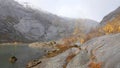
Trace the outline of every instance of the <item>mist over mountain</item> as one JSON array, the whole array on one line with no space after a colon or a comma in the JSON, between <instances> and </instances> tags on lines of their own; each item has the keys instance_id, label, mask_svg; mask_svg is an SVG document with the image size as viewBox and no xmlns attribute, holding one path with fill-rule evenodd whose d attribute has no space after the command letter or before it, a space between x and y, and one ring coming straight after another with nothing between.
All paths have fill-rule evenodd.
<instances>
[{"instance_id":1,"label":"mist over mountain","mask_svg":"<svg viewBox=\"0 0 120 68\"><path fill-rule=\"evenodd\" d=\"M75 24L77 23L79 26L79 30L80 28L82 32L87 33L92 29L97 28L95 27L99 24L95 21L86 19L77 19L63 18L52 14L47 12L44 12L40 10L29 7L25 7L17 2L13 0L0 0L0 42L14 42L12 41L26 42L43 41L55 40L63 37L71 35L73 33L74 29L76 26Z\"/></svg>"},{"instance_id":2,"label":"mist over mountain","mask_svg":"<svg viewBox=\"0 0 120 68\"><path fill-rule=\"evenodd\" d=\"M104 17L102 21L99 23L93 20L80 18L78 19L74 19L65 17L61 17L45 11L28 6L25 6L14 0L0 0L0 61L0 68L120 68L120 7L115 10Z\"/></svg>"},{"instance_id":3,"label":"mist over mountain","mask_svg":"<svg viewBox=\"0 0 120 68\"><path fill-rule=\"evenodd\" d=\"M43 59L39 58L37 62L31 61L31 62L27 64L32 68L49 68L47 67L52 68L120 68L120 37L120 8L117 9L109 14L105 16L101 22L98 27L101 29L96 29L96 31L92 31L94 32L92 34L88 36L89 37L87 38L92 37L86 41L87 42L81 41L85 43L81 44L77 44L80 49L80 51L76 49L75 49L76 51L71 52L73 51L68 52L68 51L73 48L65 49L67 50L59 54L57 52L57 56L51 57L46 59L42 58ZM71 41L67 41L65 39L64 41L69 43L62 45L61 46L65 48L65 46L72 46L69 44L74 44L74 40L70 42ZM39 47L35 45L40 45L39 43L35 43L33 44L30 45L34 47ZM41 62L40 61L44 63L42 63L37 64L39 62ZM70 38L70 40L74 38L76 38L74 37L72 38ZM74 53L71 57L71 54L74 52ZM35 63L34 65L35 62L37 65L35 66L34 67ZM55 52L51 53L54 55ZM77 55L74 54L78 53ZM62 47L61 50L63 50ZM68 55L67 57L65 56ZM69 52L70 54L68 54ZM102 35L99 35L100 34ZM78 39L78 36L77 37Z\"/></svg>"}]
</instances>

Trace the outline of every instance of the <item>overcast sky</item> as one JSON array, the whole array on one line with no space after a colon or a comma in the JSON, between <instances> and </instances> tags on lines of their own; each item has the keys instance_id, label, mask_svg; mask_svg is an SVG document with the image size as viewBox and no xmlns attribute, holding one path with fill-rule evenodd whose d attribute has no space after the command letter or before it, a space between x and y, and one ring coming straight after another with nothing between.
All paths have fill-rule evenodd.
<instances>
[{"instance_id":1,"label":"overcast sky","mask_svg":"<svg viewBox=\"0 0 120 68\"><path fill-rule=\"evenodd\" d=\"M120 0L16 0L19 1L21 3L22 3L26 2L33 7L44 10L45 11L47 11L54 14L65 17L76 18L85 18L92 19L97 21L101 21L103 17L109 13L110 12L114 10L120 6Z\"/></svg>"}]
</instances>

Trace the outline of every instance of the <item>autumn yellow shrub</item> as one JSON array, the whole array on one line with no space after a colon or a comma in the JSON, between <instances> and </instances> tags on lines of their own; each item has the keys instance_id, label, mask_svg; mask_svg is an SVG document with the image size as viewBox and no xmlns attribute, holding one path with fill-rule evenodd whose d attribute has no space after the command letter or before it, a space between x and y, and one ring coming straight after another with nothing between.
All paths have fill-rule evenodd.
<instances>
[{"instance_id":1,"label":"autumn yellow shrub","mask_svg":"<svg viewBox=\"0 0 120 68\"><path fill-rule=\"evenodd\" d=\"M111 20L112 21L107 22L107 24L102 27L99 27L91 31L87 34L82 33L82 32L79 28L77 23L76 26L73 32L73 35L69 37L63 39L64 43L64 44L69 45L73 43L78 42L78 41L82 44L91 39L97 37L107 34L116 33L120 33L120 15L117 16Z\"/></svg>"},{"instance_id":2,"label":"autumn yellow shrub","mask_svg":"<svg viewBox=\"0 0 120 68\"><path fill-rule=\"evenodd\" d=\"M112 25L108 24L102 29L106 32L106 34L112 33L114 31L114 27Z\"/></svg>"},{"instance_id":3,"label":"autumn yellow shrub","mask_svg":"<svg viewBox=\"0 0 120 68\"><path fill-rule=\"evenodd\" d=\"M119 33L120 31L120 16L117 16L117 17L113 19L109 22L103 27L103 31L107 34L114 33Z\"/></svg>"},{"instance_id":4,"label":"autumn yellow shrub","mask_svg":"<svg viewBox=\"0 0 120 68\"><path fill-rule=\"evenodd\" d=\"M113 33L111 34L116 33L120 33L120 15L117 16L106 24L105 26L101 27L98 28L93 30L88 34L87 34L85 38L84 37L85 42L92 38L101 36L106 34L110 34Z\"/></svg>"}]
</instances>

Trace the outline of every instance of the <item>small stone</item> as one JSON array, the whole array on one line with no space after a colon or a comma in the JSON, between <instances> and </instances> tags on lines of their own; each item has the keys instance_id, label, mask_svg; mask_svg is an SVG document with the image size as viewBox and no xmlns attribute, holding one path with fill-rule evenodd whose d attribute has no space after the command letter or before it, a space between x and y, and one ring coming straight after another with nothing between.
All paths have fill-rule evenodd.
<instances>
[{"instance_id":1,"label":"small stone","mask_svg":"<svg viewBox=\"0 0 120 68\"><path fill-rule=\"evenodd\" d=\"M9 62L14 63L18 60L17 59L15 56L13 56L9 58Z\"/></svg>"}]
</instances>

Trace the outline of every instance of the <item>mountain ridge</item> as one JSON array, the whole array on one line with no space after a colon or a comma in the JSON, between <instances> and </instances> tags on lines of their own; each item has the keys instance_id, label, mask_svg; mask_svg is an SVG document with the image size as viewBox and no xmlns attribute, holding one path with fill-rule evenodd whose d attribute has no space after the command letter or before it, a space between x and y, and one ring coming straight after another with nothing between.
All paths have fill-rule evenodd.
<instances>
[{"instance_id":1,"label":"mountain ridge","mask_svg":"<svg viewBox=\"0 0 120 68\"><path fill-rule=\"evenodd\" d=\"M79 22L74 19L66 19L53 14L40 11L41 10L34 9L30 7L25 7L14 0L0 0L0 20L1 18L0 23L0 30L1 28L0 35L1 33L0 40L2 42L7 42L11 41L22 42L26 42L30 41L28 42L40 41L44 41L55 40L63 37L68 36L73 32L75 27L76 27L75 23L79 23L80 25L84 26L84 28L80 26L78 27L81 29L83 29L83 32L89 32L92 28L96 28L92 26L92 25L88 27L89 26L85 25L90 22L88 21L89 20L85 20L79 21ZM93 23L97 23L95 21L91 20L89 21ZM94 25L95 26L98 24ZM84 24L85 22L86 24ZM2 26L3 25L5 26ZM87 30L88 29L90 30Z\"/></svg>"}]
</instances>

